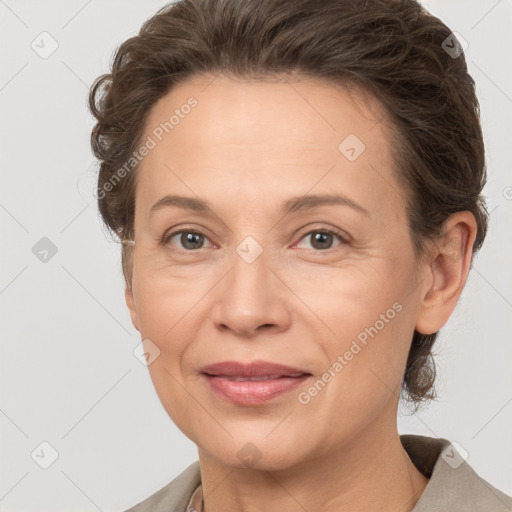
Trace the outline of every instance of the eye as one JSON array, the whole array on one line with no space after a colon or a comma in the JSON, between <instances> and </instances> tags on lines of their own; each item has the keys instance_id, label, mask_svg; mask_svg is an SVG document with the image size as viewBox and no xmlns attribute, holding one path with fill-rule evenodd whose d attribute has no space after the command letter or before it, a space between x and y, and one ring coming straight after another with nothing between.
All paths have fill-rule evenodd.
<instances>
[{"instance_id":1,"label":"eye","mask_svg":"<svg viewBox=\"0 0 512 512\"><path fill-rule=\"evenodd\" d=\"M206 235L198 231L190 229L183 229L163 236L161 244L164 246L173 246L188 252L192 252L207 248L205 245L208 241L210 244L209 248L214 246ZM302 236L301 241L310 237L311 241L311 245L310 249L321 252L328 250L332 248L334 239L339 239L339 245L343 245L347 243L346 237L341 233L337 231L329 229L316 229Z\"/></svg>"},{"instance_id":2,"label":"eye","mask_svg":"<svg viewBox=\"0 0 512 512\"><path fill-rule=\"evenodd\" d=\"M176 246L177 242L182 246L177 248L190 252L204 248L205 241L209 241L209 239L203 234L197 231L191 230L182 230L163 236L162 244L166 246L170 244Z\"/></svg>"},{"instance_id":3,"label":"eye","mask_svg":"<svg viewBox=\"0 0 512 512\"><path fill-rule=\"evenodd\" d=\"M302 237L301 240L311 237L311 249L318 251L331 250L334 238L337 238L340 242L339 246L347 243L345 236L341 233L333 230L327 229L318 229L309 232Z\"/></svg>"}]
</instances>

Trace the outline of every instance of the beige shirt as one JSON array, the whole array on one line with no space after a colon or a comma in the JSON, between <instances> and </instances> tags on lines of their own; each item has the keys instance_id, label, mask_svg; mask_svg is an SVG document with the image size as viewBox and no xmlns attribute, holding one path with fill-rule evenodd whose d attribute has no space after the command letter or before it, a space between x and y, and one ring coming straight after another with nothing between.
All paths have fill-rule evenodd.
<instances>
[{"instance_id":1,"label":"beige shirt","mask_svg":"<svg viewBox=\"0 0 512 512\"><path fill-rule=\"evenodd\" d=\"M408 434L400 436L401 442L417 469L430 479L412 512L512 512L512 498L492 486L477 474L448 440ZM170 483L143 501L125 512L203 512L203 503L199 463L195 462Z\"/></svg>"}]
</instances>

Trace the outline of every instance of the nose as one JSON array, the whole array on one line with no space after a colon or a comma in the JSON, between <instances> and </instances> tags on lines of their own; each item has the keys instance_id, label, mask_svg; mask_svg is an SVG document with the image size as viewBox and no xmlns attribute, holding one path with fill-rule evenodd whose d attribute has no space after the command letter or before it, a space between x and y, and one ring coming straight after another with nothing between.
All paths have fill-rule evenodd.
<instances>
[{"instance_id":1,"label":"nose","mask_svg":"<svg viewBox=\"0 0 512 512\"><path fill-rule=\"evenodd\" d=\"M263 252L255 261L249 263L236 253L232 269L223 280L223 284L219 292L219 299L213 314L214 325L220 330L226 332L230 331L239 337L252 338L263 332L274 334L289 329L291 316L290 292L283 282L278 272L269 267Z\"/></svg>"}]
</instances>

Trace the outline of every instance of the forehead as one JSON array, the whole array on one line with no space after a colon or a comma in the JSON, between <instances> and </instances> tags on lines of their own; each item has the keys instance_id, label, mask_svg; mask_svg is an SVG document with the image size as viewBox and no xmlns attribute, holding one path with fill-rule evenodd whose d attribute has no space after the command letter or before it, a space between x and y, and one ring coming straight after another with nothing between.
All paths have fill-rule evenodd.
<instances>
[{"instance_id":1,"label":"forehead","mask_svg":"<svg viewBox=\"0 0 512 512\"><path fill-rule=\"evenodd\" d=\"M171 125L161 136L166 139L172 133L174 139L187 147L199 144L203 146L222 144L251 144L265 144L267 150L298 149L297 144L301 142L304 148L317 147L321 149L337 149L337 142L350 132L363 137L371 130L372 145L385 145L386 140L381 140L384 134L381 129L372 130L384 119L383 110L377 101L361 90L344 88L325 81L306 79L298 81L274 79L258 80L238 79L222 75L211 77L205 74L178 84L152 107L145 124L145 133L150 134L171 119ZM186 128L193 124L194 136ZM188 106L192 101L197 104L192 108ZM200 126L193 122L200 119Z\"/></svg>"},{"instance_id":2,"label":"forehead","mask_svg":"<svg viewBox=\"0 0 512 512\"><path fill-rule=\"evenodd\" d=\"M361 91L345 89L330 83L311 79L297 81L267 80L241 80L220 75L197 77L179 84L153 106L146 121L142 140L152 139L155 145L140 164L137 188L143 202L156 201L166 186L204 197L224 197L226 191L236 191L239 203L261 205L261 200L307 193L310 188L322 193L345 189L365 204L375 202L378 191L389 195L393 191L381 189L394 178L389 132L381 106Z\"/></svg>"}]
</instances>

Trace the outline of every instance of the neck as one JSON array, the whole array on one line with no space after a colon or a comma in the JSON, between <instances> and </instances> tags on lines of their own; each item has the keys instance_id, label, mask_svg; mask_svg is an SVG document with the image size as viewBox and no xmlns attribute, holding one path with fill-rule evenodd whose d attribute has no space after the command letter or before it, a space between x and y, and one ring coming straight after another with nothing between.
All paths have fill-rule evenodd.
<instances>
[{"instance_id":1,"label":"neck","mask_svg":"<svg viewBox=\"0 0 512 512\"><path fill-rule=\"evenodd\" d=\"M205 512L223 512L227 510L236 510L242 512L266 511L271 512L315 510L342 510L346 512L357 512L370 510L411 512L429 480L415 467L401 443L397 430L395 416L393 428L383 429L381 425L371 425L337 450L329 450L327 454L301 462L285 469L266 471L251 469L238 469L226 466L200 449L199 453Z\"/></svg>"}]
</instances>

